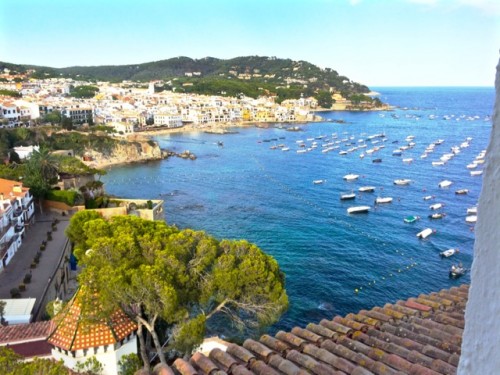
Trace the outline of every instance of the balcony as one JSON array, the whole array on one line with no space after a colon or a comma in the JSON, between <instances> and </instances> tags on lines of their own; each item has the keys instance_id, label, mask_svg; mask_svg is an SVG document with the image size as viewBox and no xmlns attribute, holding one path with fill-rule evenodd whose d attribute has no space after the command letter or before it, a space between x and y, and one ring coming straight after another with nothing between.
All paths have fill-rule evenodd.
<instances>
[{"instance_id":1,"label":"balcony","mask_svg":"<svg viewBox=\"0 0 500 375\"><path fill-rule=\"evenodd\" d=\"M0 239L4 237L4 236L10 229L12 225L11 224L10 222L8 225L7 223L7 225L0 228Z\"/></svg>"},{"instance_id":2,"label":"balcony","mask_svg":"<svg viewBox=\"0 0 500 375\"><path fill-rule=\"evenodd\" d=\"M17 218L18 217L22 215L23 211L21 208L19 208L13 211L13 217Z\"/></svg>"},{"instance_id":3,"label":"balcony","mask_svg":"<svg viewBox=\"0 0 500 375\"><path fill-rule=\"evenodd\" d=\"M4 259L3 258L8 251L8 250L11 246L15 240L15 238L13 235L7 242L3 243L0 244L0 259Z\"/></svg>"},{"instance_id":4,"label":"balcony","mask_svg":"<svg viewBox=\"0 0 500 375\"><path fill-rule=\"evenodd\" d=\"M16 228L14 228L16 233L20 233L24 231L25 228L24 225L19 225L19 224L14 227Z\"/></svg>"},{"instance_id":5,"label":"balcony","mask_svg":"<svg viewBox=\"0 0 500 375\"><path fill-rule=\"evenodd\" d=\"M32 195L27 202L23 203L23 210L28 210L32 203L34 199Z\"/></svg>"}]
</instances>

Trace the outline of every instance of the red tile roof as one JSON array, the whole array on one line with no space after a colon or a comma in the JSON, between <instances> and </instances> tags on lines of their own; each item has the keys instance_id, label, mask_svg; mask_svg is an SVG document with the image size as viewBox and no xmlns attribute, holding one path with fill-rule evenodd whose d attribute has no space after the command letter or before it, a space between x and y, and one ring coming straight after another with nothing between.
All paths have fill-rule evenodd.
<instances>
[{"instance_id":1,"label":"red tile roof","mask_svg":"<svg viewBox=\"0 0 500 375\"><path fill-rule=\"evenodd\" d=\"M137 329L136 325L122 310L118 309L107 319L101 319L100 321L91 323L83 319L81 315L81 306L77 293L59 315L54 318L56 326L55 330L48 339L49 343L64 350L74 351L81 349L85 349L114 344L124 339Z\"/></svg>"},{"instance_id":2,"label":"red tile roof","mask_svg":"<svg viewBox=\"0 0 500 375\"><path fill-rule=\"evenodd\" d=\"M362 310L357 314L349 314L344 317L337 316L330 320L323 320L318 324L310 324L305 328L294 327L291 332L278 332L274 337L265 334L257 341L248 338L242 345L230 344L226 352L214 348L207 357L200 353L195 353L188 362L180 358L174 362L173 367L178 374L185 375L203 374L266 375L335 374L366 375L370 374L385 375L407 374L422 375L456 374L464 325L464 313L468 295L468 285L461 286L391 304L369 310Z\"/></svg>"},{"instance_id":3,"label":"red tile roof","mask_svg":"<svg viewBox=\"0 0 500 375\"><path fill-rule=\"evenodd\" d=\"M7 326L0 326L0 344L14 344L12 343L31 341L38 339L46 339L54 328L53 322L49 321L44 321L42 322L38 322L26 324L22 324Z\"/></svg>"}]
</instances>

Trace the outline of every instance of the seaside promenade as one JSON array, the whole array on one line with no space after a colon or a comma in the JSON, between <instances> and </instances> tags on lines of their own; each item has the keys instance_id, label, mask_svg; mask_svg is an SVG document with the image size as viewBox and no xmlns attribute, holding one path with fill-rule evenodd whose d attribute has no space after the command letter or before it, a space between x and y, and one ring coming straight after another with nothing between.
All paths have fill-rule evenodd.
<instances>
[{"instance_id":1,"label":"seaside promenade","mask_svg":"<svg viewBox=\"0 0 500 375\"><path fill-rule=\"evenodd\" d=\"M37 313L45 307L42 306L44 294L58 265L66 244L67 238L64 233L69 223L70 215L62 216L61 214L48 211L41 213L37 210L35 214L35 224L26 228L25 237L21 246L9 264L0 274L0 299L8 299L12 298L10 292L12 288L18 288L23 281L26 274L31 274L32 278L30 283L26 284L26 290L21 292L21 298L37 298L32 312L34 317L44 315ZM30 268L33 259L40 248L42 241L46 240L48 231L52 231L52 237L52 241L47 241L46 249L41 254L39 264L33 269ZM58 219L57 230L53 231L52 230L52 223L54 219Z\"/></svg>"}]
</instances>

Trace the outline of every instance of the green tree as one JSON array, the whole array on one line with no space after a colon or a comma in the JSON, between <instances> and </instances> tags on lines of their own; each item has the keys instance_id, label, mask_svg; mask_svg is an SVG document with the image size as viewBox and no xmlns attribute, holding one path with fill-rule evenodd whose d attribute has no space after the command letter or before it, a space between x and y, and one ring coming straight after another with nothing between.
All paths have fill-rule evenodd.
<instances>
[{"instance_id":1,"label":"green tree","mask_svg":"<svg viewBox=\"0 0 500 375\"><path fill-rule=\"evenodd\" d=\"M140 369L144 366L138 356L134 353L130 353L132 354L122 356L118 363L120 369L119 374L120 375L134 375L138 369Z\"/></svg>"},{"instance_id":2,"label":"green tree","mask_svg":"<svg viewBox=\"0 0 500 375\"><path fill-rule=\"evenodd\" d=\"M68 237L75 242L75 254L83 268L79 276L79 284L89 286L82 290L83 306L92 306L97 294L101 313L108 315L118 304L138 323L138 334L143 362L148 366L149 359L142 331L146 331L151 337L161 362L166 363L161 341L170 340L170 348L186 353L201 342L206 327L214 316L226 315L239 327L254 330L277 321L289 304L284 286L284 276L273 258L265 254L256 246L246 241L219 241L202 232L178 229L157 221L150 221L130 216L116 216L107 221L101 218L91 219L89 214L84 211L73 215L67 230ZM168 327L157 333L159 322Z\"/></svg>"},{"instance_id":3,"label":"green tree","mask_svg":"<svg viewBox=\"0 0 500 375\"><path fill-rule=\"evenodd\" d=\"M52 125L57 125L61 123L62 119L62 117L60 111L56 110L46 114L44 118L44 122L52 123L50 124Z\"/></svg>"},{"instance_id":4,"label":"green tree","mask_svg":"<svg viewBox=\"0 0 500 375\"><path fill-rule=\"evenodd\" d=\"M45 196L50 189L52 184L57 181L58 171L57 160L50 152L48 148L42 148L38 151L34 151L28 160L25 164L25 175L23 181L30 189L34 196L39 201L40 209L42 208L42 202Z\"/></svg>"},{"instance_id":5,"label":"green tree","mask_svg":"<svg viewBox=\"0 0 500 375\"><path fill-rule=\"evenodd\" d=\"M333 103L333 99L331 93L327 91L319 91L315 96L318 102L318 105L322 108L329 109L332 107Z\"/></svg>"},{"instance_id":6,"label":"green tree","mask_svg":"<svg viewBox=\"0 0 500 375\"><path fill-rule=\"evenodd\" d=\"M75 366L75 370L80 374L89 375L101 375L104 369L103 365L94 357L96 356L91 356L93 357L87 358L84 362L78 361Z\"/></svg>"},{"instance_id":7,"label":"green tree","mask_svg":"<svg viewBox=\"0 0 500 375\"><path fill-rule=\"evenodd\" d=\"M25 362L23 357L17 354L11 349L2 345L0 348L0 373L3 375L38 374L51 375L66 375L70 374L69 369L65 367L62 361L56 361L48 359L35 358L33 361Z\"/></svg>"}]
</instances>

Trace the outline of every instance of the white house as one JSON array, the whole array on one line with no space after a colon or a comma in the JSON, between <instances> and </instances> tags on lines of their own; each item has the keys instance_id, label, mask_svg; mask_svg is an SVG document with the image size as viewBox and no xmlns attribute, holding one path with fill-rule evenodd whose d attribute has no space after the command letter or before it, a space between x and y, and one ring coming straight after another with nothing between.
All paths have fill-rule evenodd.
<instances>
[{"instance_id":1,"label":"white house","mask_svg":"<svg viewBox=\"0 0 500 375\"><path fill-rule=\"evenodd\" d=\"M18 146L13 148L14 150L18 155L20 159L29 159L29 158L34 151L39 151L39 146Z\"/></svg>"}]
</instances>

